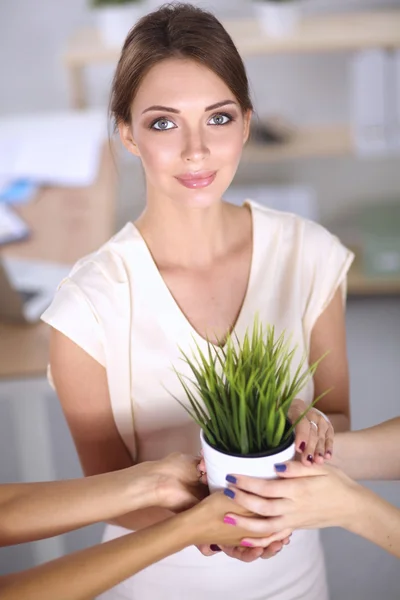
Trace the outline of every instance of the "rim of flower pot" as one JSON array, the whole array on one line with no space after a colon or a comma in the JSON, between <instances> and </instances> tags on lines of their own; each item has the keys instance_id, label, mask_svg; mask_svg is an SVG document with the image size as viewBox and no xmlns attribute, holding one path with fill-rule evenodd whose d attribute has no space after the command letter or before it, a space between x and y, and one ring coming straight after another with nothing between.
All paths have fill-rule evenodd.
<instances>
[{"instance_id":1,"label":"rim of flower pot","mask_svg":"<svg viewBox=\"0 0 400 600\"><path fill-rule=\"evenodd\" d=\"M204 431L205 430L201 430L201 434L204 440L211 448L220 453L228 456L245 459L263 458L264 457L273 456L282 452L289 448L295 441L295 435L293 430L287 439L278 446L272 449L267 450L263 452L255 453L244 455L235 453L231 453L221 449L214 445L209 442ZM285 428L285 432L293 425L288 421Z\"/></svg>"}]
</instances>

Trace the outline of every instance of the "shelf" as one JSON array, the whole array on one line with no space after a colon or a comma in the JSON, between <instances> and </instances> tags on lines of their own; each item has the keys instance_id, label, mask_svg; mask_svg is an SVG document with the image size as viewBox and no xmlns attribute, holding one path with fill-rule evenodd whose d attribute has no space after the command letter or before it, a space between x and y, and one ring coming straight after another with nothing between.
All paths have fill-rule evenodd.
<instances>
[{"instance_id":1,"label":"shelf","mask_svg":"<svg viewBox=\"0 0 400 600\"><path fill-rule=\"evenodd\" d=\"M359 255L356 254L356 257L349 273L348 280L348 296L391 296L400 295L400 277L370 278L363 275Z\"/></svg>"},{"instance_id":2,"label":"shelf","mask_svg":"<svg viewBox=\"0 0 400 600\"><path fill-rule=\"evenodd\" d=\"M297 159L311 157L346 156L353 154L353 144L351 132L349 127L344 125L330 125L326 126L317 126L300 128L292 133L289 141L282 143L273 144L249 142L246 147L243 156L243 163L256 163L275 162L280 160Z\"/></svg>"},{"instance_id":3,"label":"shelf","mask_svg":"<svg viewBox=\"0 0 400 600\"><path fill-rule=\"evenodd\" d=\"M289 53L299 53L345 51L351 51L379 47L391 48L400 47L400 10L383 10L358 13L329 14L304 18L296 32L287 37L279 39L271 38L262 32L255 19L245 19L238 21L228 21L223 23L231 35L242 56Z\"/></svg>"},{"instance_id":4,"label":"shelf","mask_svg":"<svg viewBox=\"0 0 400 600\"><path fill-rule=\"evenodd\" d=\"M255 18L225 21L224 23L243 57L247 56L296 52L297 53L358 50L376 47L400 47L400 9L358 13L330 14L304 18L296 32L290 36L280 39L271 38L262 32ZM78 31L70 41L64 56L65 64L69 67L82 67L93 63L116 62L120 54L120 48L107 47L103 44L97 31L92 29L84 29Z\"/></svg>"}]
</instances>

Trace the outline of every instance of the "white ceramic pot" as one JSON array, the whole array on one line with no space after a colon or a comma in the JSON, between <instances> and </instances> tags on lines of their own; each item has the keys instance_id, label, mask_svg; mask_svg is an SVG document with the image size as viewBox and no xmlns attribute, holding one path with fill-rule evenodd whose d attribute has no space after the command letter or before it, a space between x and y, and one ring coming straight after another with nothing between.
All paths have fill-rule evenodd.
<instances>
[{"instance_id":1,"label":"white ceramic pot","mask_svg":"<svg viewBox=\"0 0 400 600\"><path fill-rule=\"evenodd\" d=\"M122 46L129 31L135 24L146 12L146 7L144 3L133 3L119 6L112 6L96 9L96 24L104 44L110 47L120 47Z\"/></svg>"},{"instance_id":2,"label":"white ceramic pot","mask_svg":"<svg viewBox=\"0 0 400 600\"><path fill-rule=\"evenodd\" d=\"M261 28L266 34L272 37L277 38L288 36L294 32L298 26L301 18L301 9L299 0L289 0L286 2L275 2L272 0L259 1L254 3L255 13Z\"/></svg>"},{"instance_id":3,"label":"white ceramic pot","mask_svg":"<svg viewBox=\"0 0 400 600\"><path fill-rule=\"evenodd\" d=\"M295 454L295 446L294 441L290 441L276 452L260 457L242 457L229 455L221 452L215 449L207 443L202 430L200 436L202 449L207 471L208 485L211 493L226 487L226 475L231 474L246 475L266 479L272 479L276 478L274 464L285 462L294 458Z\"/></svg>"}]
</instances>

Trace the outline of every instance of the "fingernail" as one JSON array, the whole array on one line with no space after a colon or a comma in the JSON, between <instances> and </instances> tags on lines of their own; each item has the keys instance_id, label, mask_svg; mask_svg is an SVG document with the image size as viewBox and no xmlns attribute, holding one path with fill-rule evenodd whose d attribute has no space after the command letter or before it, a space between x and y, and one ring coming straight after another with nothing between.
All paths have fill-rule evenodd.
<instances>
[{"instance_id":1,"label":"fingernail","mask_svg":"<svg viewBox=\"0 0 400 600\"><path fill-rule=\"evenodd\" d=\"M232 499L236 498L235 497L235 492L232 490L228 488L225 488L224 490L224 494L228 497Z\"/></svg>"},{"instance_id":2,"label":"fingernail","mask_svg":"<svg viewBox=\"0 0 400 600\"><path fill-rule=\"evenodd\" d=\"M234 525L236 525L236 520L234 518L227 516L225 516L223 520L225 524Z\"/></svg>"},{"instance_id":3,"label":"fingernail","mask_svg":"<svg viewBox=\"0 0 400 600\"><path fill-rule=\"evenodd\" d=\"M228 483L235 484L237 483L237 478L232 475L227 475L226 478L226 480Z\"/></svg>"},{"instance_id":4,"label":"fingernail","mask_svg":"<svg viewBox=\"0 0 400 600\"><path fill-rule=\"evenodd\" d=\"M287 469L287 465L285 464L275 464L274 466L276 471L279 472L285 472Z\"/></svg>"},{"instance_id":5,"label":"fingernail","mask_svg":"<svg viewBox=\"0 0 400 600\"><path fill-rule=\"evenodd\" d=\"M281 548L275 552L275 556L276 555L281 552L283 548Z\"/></svg>"},{"instance_id":6,"label":"fingernail","mask_svg":"<svg viewBox=\"0 0 400 600\"><path fill-rule=\"evenodd\" d=\"M314 461L313 457L311 454L307 456L307 460L311 463L315 462Z\"/></svg>"},{"instance_id":7,"label":"fingernail","mask_svg":"<svg viewBox=\"0 0 400 600\"><path fill-rule=\"evenodd\" d=\"M326 455L331 456L332 456L332 452L331 451L327 451L326 454Z\"/></svg>"},{"instance_id":8,"label":"fingernail","mask_svg":"<svg viewBox=\"0 0 400 600\"><path fill-rule=\"evenodd\" d=\"M306 447L306 443L304 441L300 444L299 448L301 452L305 452L304 451Z\"/></svg>"},{"instance_id":9,"label":"fingernail","mask_svg":"<svg viewBox=\"0 0 400 600\"><path fill-rule=\"evenodd\" d=\"M220 549L219 546L215 544L211 544L210 547L210 549L214 552L219 552L221 551L221 547Z\"/></svg>"},{"instance_id":10,"label":"fingernail","mask_svg":"<svg viewBox=\"0 0 400 600\"><path fill-rule=\"evenodd\" d=\"M248 547L253 547L253 543L252 545L251 543L246 541L242 541L241 544L241 546Z\"/></svg>"}]
</instances>

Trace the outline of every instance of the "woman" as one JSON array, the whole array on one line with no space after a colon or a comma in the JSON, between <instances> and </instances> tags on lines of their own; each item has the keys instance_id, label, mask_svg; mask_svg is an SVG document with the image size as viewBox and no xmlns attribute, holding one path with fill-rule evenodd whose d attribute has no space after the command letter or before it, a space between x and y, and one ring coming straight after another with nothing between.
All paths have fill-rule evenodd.
<instances>
[{"instance_id":1,"label":"woman","mask_svg":"<svg viewBox=\"0 0 400 600\"><path fill-rule=\"evenodd\" d=\"M231 330L241 339L257 313L265 323L273 323L277 331L289 330L298 348L294 369L305 352L312 363L329 349L319 371L293 406L289 417L295 419L316 395L329 388L335 388L319 405L338 431L349 425L348 386L344 312L345 279L352 257L339 241L318 225L289 214L270 210L247 201L239 208L221 200L235 174L249 131L252 108L244 65L229 35L215 17L188 4L167 5L141 19L126 39L112 85L111 110L123 144L130 153L140 158L146 177L146 208L135 224L129 223L97 252L78 262L42 318L52 326L50 370L86 476L116 470L144 461L162 458L175 449L195 456L199 450L199 430L171 395L185 399L173 366L186 373L180 359L180 349L189 354L195 341L203 349L207 340L223 340ZM220 598L291 600L303 596L310 600L327 598L323 555L317 532L296 532L288 549L266 562L254 560L263 555L263 548L229 549L211 558L211 548L189 548L143 571L102 598L214 600ZM333 426L318 411L311 411L296 430L296 447L305 463L321 463L332 454ZM104 537L106 541L165 519L171 512L157 507L111 520Z\"/></svg>"},{"instance_id":2,"label":"woman","mask_svg":"<svg viewBox=\"0 0 400 600\"><path fill-rule=\"evenodd\" d=\"M176 453L161 461L146 463L115 472L77 480L55 482L0 485L0 546L15 544L50 537L99 521L116 517L127 512L156 505L178 511L197 504L194 508L142 531L62 558L30 570L0 578L0 591L2 600L21 598L25 600L88 600L149 565L191 544L203 542L238 543L247 531L237 528L235 532L222 521L231 503L223 494L214 495L198 504L198 499L204 492L203 486L199 486L195 460ZM279 535L269 539L271 555L277 552L288 539L282 541Z\"/></svg>"},{"instance_id":3,"label":"woman","mask_svg":"<svg viewBox=\"0 0 400 600\"><path fill-rule=\"evenodd\" d=\"M245 538L248 544L260 544L259 536L263 533L267 536L284 529L342 527L367 539L400 558L400 510L387 502L366 488L356 483L350 477L357 479L400 479L400 454L398 450L400 434L400 417L365 430L338 434L335 443L335 462L344 472L335 467L314 465L311 469L295 462L276 465L277 474L286 481L263 481L252 478L228 475L227 480L231 489L229 497L253 512L270 518L266 519L252 519L230 513L228 523L252 530L257 538Z\"/></svg>"}]
</instances>

